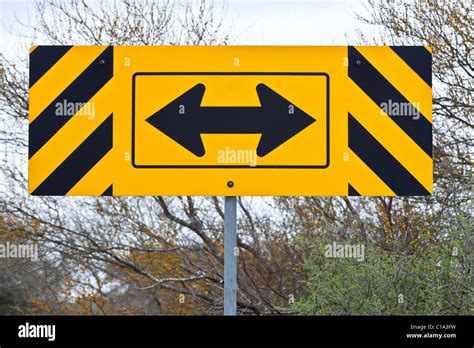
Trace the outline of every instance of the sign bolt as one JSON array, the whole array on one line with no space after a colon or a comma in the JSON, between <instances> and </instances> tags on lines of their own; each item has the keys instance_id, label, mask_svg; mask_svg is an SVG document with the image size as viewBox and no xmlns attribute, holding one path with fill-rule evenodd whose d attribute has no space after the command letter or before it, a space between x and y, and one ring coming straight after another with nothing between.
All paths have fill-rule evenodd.
<instances>
[{"instance_id":1,"label":"sign bolt","mask_svg":"<svg viewBox=\"0 0 474 348\"><path fill-rule=\"evenodd\" d=\"M232 181L228 181L227 184L228 187L231 188L234 186L234 182Z\"/></svg>"},{"instance_id":2,"label":"sign bolt","mask_svg":"<svg viewBox=\"0 0 474 348\"><path fill-rule=\"evenodd\" d=\"M105 64L105 60L100 60L100 64L103 65Z\"/></svg>"},{"instance_id":3,"label":"sign bolt","mask_svg":"<svg viewBox=\"0 0 474 348\"><path fill-rule=\"evenodd\" d=\"M359 60L357 60L356 63L357 65L361 65L361 61Z\"/></svg>"}]
</instances>

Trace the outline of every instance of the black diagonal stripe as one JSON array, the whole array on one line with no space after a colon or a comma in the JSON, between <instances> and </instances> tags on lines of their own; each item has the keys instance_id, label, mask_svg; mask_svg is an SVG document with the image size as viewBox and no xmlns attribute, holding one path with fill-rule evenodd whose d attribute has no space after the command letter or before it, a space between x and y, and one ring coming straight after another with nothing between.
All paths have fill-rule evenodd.
<instances>
[{"instance_id":1,"label":"black diagonal stripe","mask_svg":"<svg viewBox=\"0 0 474 348\"><path fill-rule=\"evenodd\" d=\"M348 195L351 196L360 196L360 193L350 184L348 184Z\"/></svg>"},{"instance_id":2,"label":"black diagonal stripe","mask_svg":"<svg viewBox=\"0 0 474 348\"><path fill-rule=\"evenodd\" d=\"M375 138L350 114L348 114L349 128L349 146L372 171L397 195L429 195L430 193L402 166Z\"/></svg>"},{"instance_id":3,"label":"black diagonal stripe","mask_svg":"<svg viewBox=\"0 0 474 348\"><path fill-rule=\"evenodd\" d=\"M113 47L108 47L51 103L45 109L30 125L29 130L29 156L30 158L60 129L73 117L67 116L56 116L56 103L86 103L113 77Z\"/></svg>"},{"instance_id":4,"label":"black diagonal stripe","mask_svg":"<svg viewBox=\"0 0 474 348\"><path fill-rule=\"evenodd\" d=\"M409 105L410 102L383 76L353 47L348 47L349 63L349 76L380 108L386 103L392 105ZM424 151L432 158L432 124L420 113L417 120L410 116L402 116L394 115L387 109L390 118ZM412 106L412 113L417 111Z\"/></svg>"},{"instance_id":5,"label":"black diagonal stripe","mask_svg":"<svg viewBox=\"0 0 474 348\"><path fill-rule=\"evenodd\" d=\"M391 49L413 70L431 87L432 85L432 55L425 47L421 46L391 46Z\"/></svg>"},{"instance_id":6,"label":"black diagonal stripe","mask_svg":"<svg viewBox=\"0 0 474 348\"><path fill-rule=\"evenodd\" d=\"M30 55L29 80L29 86L30 88L56 63L70 50L72 46L38 46Z\"/></svg>"},{"instance_id":7,"label":"black diagonal stripe","mask_svg":"<svg viewBox=\"0 0 474 348\"><path fill-rule=\"evenodd\" d=\"M98 162L112 147L112 139L113 115L111 114L99 127L95 129L93 133L73 152L33 191L32 195L64 195Z\"/></svg>"},{"instance_id":8,"label":"black diagonal stripe","mask_svg":"<svg viewBox=\"0 0 474 348\"><path fill-rule=\"evenodd\" d=\"M102 194L101 196L112 196L113 194L113 184L111 184Z\"/></svg>"}]
</instances>

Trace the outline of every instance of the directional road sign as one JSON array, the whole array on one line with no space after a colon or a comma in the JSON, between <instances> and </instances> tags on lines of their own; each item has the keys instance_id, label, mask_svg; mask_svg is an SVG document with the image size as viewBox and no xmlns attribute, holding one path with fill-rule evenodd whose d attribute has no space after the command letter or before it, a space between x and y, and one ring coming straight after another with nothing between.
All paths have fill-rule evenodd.
<instances>
[{"instance_id":1,"label":"directional road sign","mask_svg":"<svg viewBox=\"0 0 474 348\"><path fill-rule=\"evenodd\" d=\"M33 46L30 53L29 192L35 195L385 195L429 195L432 190L431 55L429 47L273 47L217 46L211 47Z\"/></svg>"}]
</instances>

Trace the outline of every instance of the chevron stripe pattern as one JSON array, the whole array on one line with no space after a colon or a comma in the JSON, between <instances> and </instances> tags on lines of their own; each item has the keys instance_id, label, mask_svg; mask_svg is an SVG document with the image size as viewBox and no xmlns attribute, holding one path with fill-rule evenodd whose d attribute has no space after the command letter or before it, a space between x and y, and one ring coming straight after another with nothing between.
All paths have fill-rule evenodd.
<instances>
[{"instance_id":1,"label":"chevron stripe pattern","mask_svg":"<svg viewBox=\"0 0 474 348\"><path fill-rule=\"evenodd\" d=\"M66 195L73 191L76 184L83 179L91 171L97 169L112 149L113 111L102 107L104 98L111 98L110 82L113 76L113 47L40 46L33 49L30 56L29 171L29 190L34 195ZM97 195L103 194L112 194L111 182L104 177L91 184Z\"/></svg>"},{"instance_id":2,"label":"chevron stripe pattern","mask_svg":"<svg viewBox=\"0 0 474 348\"><path fill-rule=\"evenodd\" d=\"M374 185L381 188L379 195L429 195L432 191L432 131L431 108L431 53L424 47L348 47L348 71L350 92L353 98L348 109L348 143L350 154L351 172L365 174L349 178L348 195L371 195Z\"/></svg>"}]
</instances>

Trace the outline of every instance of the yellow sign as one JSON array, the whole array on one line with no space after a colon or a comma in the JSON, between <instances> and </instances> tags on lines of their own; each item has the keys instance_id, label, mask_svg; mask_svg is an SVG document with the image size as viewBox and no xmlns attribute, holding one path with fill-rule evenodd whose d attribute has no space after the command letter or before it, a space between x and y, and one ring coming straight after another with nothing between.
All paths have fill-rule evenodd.
<instances>
[{"instance_id":1,"label":"yellow sign","mask_svg":"<svg viewBox=\"0 0 474 348\"><path fill-rule=\"evenodd\" d=\"M38 46L31 49L30 60L29 193L36 195L424 195L432 192L431 55L428 47L240 47L225 46L203 47L160 47Z\"/></svg>"}]
</instances>

